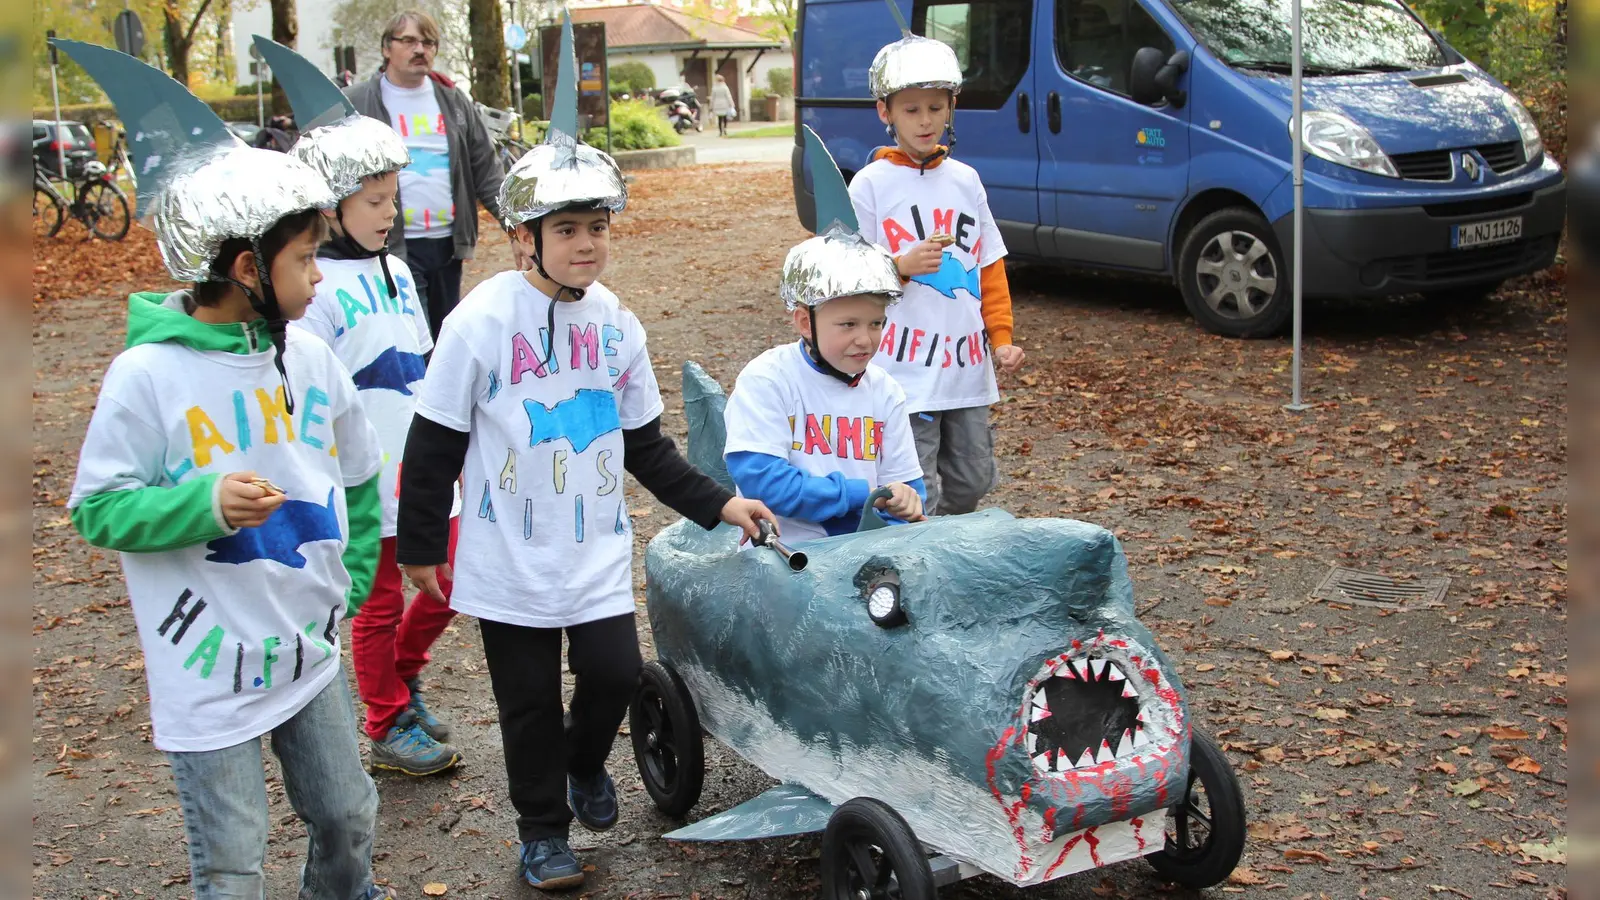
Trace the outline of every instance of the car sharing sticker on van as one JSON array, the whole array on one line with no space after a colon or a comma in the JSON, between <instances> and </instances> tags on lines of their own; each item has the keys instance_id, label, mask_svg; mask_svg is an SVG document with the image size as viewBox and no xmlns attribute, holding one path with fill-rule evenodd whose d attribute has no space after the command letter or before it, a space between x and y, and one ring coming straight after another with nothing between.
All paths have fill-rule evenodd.
<instances>
[{"instance_id":1,"label":"car sharing sticker on van","mask_svg":"<svg viewBox=\"0 0 1600 900\"><path fill-rule=\"evenodd\" d=\"M1136 135L1136 142L1141 147L1162 148L1167 145L1161 128L1147 128L1139 129Z\"/></svg>"}]
</instances>

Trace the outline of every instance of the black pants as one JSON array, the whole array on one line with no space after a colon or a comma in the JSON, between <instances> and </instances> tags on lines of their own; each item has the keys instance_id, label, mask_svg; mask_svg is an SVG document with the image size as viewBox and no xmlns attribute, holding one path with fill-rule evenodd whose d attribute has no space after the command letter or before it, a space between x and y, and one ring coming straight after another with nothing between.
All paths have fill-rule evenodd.
<instances>
[{"instance_id":1,"label":"black pants","mask_svg":"<svg viewBox=\"0 0 1600 900\"><path fill-rule=\"evenodd\" d=\"M719 135L727 135L727 125L730 117L726 115L717 115L718 123Z\"/></svg>"},{"instance_id":2,"label":"black pants","mask_svg":"<svg viewBox=\"0 0 1600 900\"><path fill-rule=\"evenodd\" d=\"M499 714L510 797L517 812L519 839L526 843L543 838L567 836L572 814L566 803L567 776L592 777L602 769L635 690L642 661L632 613L567 627L569 664L576 681L569 721L564 727L561 694L561 632L560 628L532 628L480 620L481 634Z\"/></svg>"},{"instance_id":3,"label":"black pants","mask_svg":"<svg viewBox=\"0 0 1600 900\"><path fill-rule=\"evenodd\" d=\"M459 303L462 274L462 261L455 258L453 237L422 239L407 239L404 244L406 260L416 280L416 293L424 299L432 336L436 339L443 320Z\"/></svg>"}]
</instances>

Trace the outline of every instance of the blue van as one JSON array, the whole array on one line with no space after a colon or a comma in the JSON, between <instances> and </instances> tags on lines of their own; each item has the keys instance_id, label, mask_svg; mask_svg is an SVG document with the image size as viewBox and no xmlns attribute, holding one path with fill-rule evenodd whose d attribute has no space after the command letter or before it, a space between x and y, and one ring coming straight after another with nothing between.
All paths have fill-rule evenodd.
<instances>
[{"instance_id":1,"label":"blue van","mask_svg":"<svg viewBox=\"0 0 1600 900\"><path fill-rule=\"evenodd\" d=\"M1192 315L1211 332L1244 337L1277 333L1292 308L1291 30L1290 0L897 0L915 32L950 43L966 73L955 116L956 156L978 169L1011 255L1067 265L1163 274L1176 281ZM1400 0L1303 0L1305 193L1304 288L1307 296L1385 296L1416 292L1461 302L1488 295L1505 279L1544 268L1554 261L1565 215L1565 182L1559 165L1545 154L1533 118L1503 86L1447 45ZM867 71L878 48L900 36L884 0L800 0L797 36L797 118L820 135L848 179L888 140L867 88ZM797 211L808 228L815 222L799 137L792 160Z\"/></svg>"}]
</instances>

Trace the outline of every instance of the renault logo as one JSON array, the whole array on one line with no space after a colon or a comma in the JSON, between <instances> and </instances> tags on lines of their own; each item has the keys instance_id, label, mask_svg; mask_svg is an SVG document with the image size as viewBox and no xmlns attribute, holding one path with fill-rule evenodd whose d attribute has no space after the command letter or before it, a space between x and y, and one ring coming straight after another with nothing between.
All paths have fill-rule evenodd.
<instances>
[{"instance_id":1,"label":"renault logo","mask_svg":"<svg viewBox=\"0 0 1600 900\"><path fill-rule=\"evenodd\" d=\"M1469 179L1475 181L1479 179L1481 172L1480 165L1475 156L1469 151L1465 151L1461 153L1461 163L1463 170Z\"/></svg>"}]
</instances>

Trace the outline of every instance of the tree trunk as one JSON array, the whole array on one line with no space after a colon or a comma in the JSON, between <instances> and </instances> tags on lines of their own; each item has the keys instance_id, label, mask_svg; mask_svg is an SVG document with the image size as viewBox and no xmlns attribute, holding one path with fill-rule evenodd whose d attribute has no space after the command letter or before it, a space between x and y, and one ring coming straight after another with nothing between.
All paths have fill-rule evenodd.
<instances>
[{"instance_id":1,"label":"tree trunk","mask_svg":"<svg viewBox=\"0 0 1600 900\"><path fill-rule=\"evenodd\" d=\"M504 109L511 105L500 0L469 0L468 21L473 53L472 92L475 100L487 106Z\"/></svg>"},{"instance_id":2,"label":"tree trunk","mask_svg":"<svg viewBox=\"0 0 1600 900\"><path fill-rule=\"evenodd\" d=\"M221 2L218 7L216 16L214 74L219 82L232 88L237 80L232 47L229 42L231 34L232 8L231 2Z\"/></svg>"},{"instance_id":3,"label":"tree trunk","mask_svg":"<svg viewBox=\"0 0 1600 900\"><path fill-rule=\"evenodd\" d=\"M272 19L272 40L284 46L293 49L297 47L298 27L295 0L270 0ZM278 82L274 71L271 105L272 115L287 115L291 113L291 108L286 95Z\"/></svg>"},{"instance_id":4,"label":"tree trunk","mask_svg":"<svg viewBox=\"0 0 1600 900\"><path fill-rule=\"evenodd\" d=\"M190 83L190 76L188 62L190 42L185 33L185 22L177 0L166 0L163 4L163 34L170 74L174 79L187 88Z\"/></svg>"}]
</instances>

